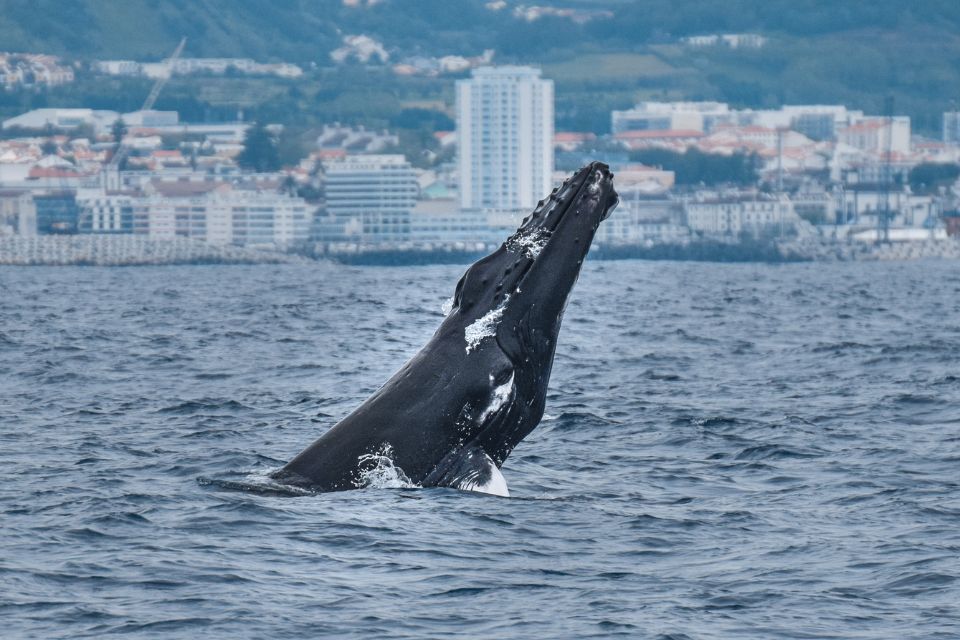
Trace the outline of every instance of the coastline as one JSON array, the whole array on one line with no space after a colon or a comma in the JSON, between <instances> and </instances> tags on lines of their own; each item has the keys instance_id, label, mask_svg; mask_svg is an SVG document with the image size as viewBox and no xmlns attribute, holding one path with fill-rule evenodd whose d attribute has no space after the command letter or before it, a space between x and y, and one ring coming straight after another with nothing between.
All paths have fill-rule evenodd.
<instances>
[{"instance_id":1,"label":"coastline","mask_svg":"<svg viewBox=\"0 0 960 640\"><path fill-rule=\"evenodd\" d=\"M242 265L298 263L324 261L357 266L401 266L443 264L469 264L488 254L499 245L454 243L446 245L405 246L400 248L355 245L337 250L315 246L303 247L287 252L257 248L213 245L186 238L159 240L130 235L67 235L63 236L0 237L0 266L142 266L231 264ZM759 263L776 264L802 262L897 261L923 259L960 260L960 240L954 239L877 244L862 242L845 242L821 238L807 238L802 240L725 242L717 240L704 240L680 244L623 245L597 245L588 256L592 260L657 260L726 263Z\"/></svg>"}]
</instances>

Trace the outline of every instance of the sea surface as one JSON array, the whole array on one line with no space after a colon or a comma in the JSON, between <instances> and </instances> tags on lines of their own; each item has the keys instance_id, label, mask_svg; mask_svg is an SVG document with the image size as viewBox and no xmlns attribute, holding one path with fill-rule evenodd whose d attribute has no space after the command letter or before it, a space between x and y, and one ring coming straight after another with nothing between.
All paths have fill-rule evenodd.
<instances>
[{"instance_id":1,"label":"sea surface","mask_svg":"<svg viewBox=\"0 0 960 640\"><path fill-rule=\"evenodd\" d=\"M0 268L0 638L23 638L803 638L960 638L960 264L947 262L752 265L588 260L564 320L544 420L503 466L512 497L500 498L445 489L374 488L333 494L294 496L238 489L257 484L368 396L429 339L464 266L384 268L316 264L246 267Z\"/></svg>"}]
</instances>

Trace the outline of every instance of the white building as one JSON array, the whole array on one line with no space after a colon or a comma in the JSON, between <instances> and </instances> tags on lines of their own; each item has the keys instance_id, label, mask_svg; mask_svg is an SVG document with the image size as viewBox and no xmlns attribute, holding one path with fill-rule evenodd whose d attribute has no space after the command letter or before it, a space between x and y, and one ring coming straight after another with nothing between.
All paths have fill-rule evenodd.
<instances>
[{"instance_id":1,"label":"white building","mask_svg":"<svg viewBox=\"0 0 960 640\"><path fill-rule=\"evenodd\" d=\"M91 126L97 134L103 133L109 130L111 126L119 117L118 112L106 110L96 110L85 108L42 108L33 110L12 118L3 121L2 128L7 129L16 127L39 130L49 126L59 129L67 129L85 125Z\"/></svg>"},{"instance_id":2,"label":"white building","mask_svg":"<svg viewBox=\"0 0 960 640\"><path fill-rule=\"evenodd\" d=\"M179 125L179 115L177 111L168 111L147 110L125 113L121 116L127 127L151 127L174 126Z\"/></svg>"},{"instance_id":3,"label":"white building","mask_svg":"<svg viewBox=\"0 0 960 640\"><path fill-rule=\"evenodd\" d=\"M399 136L385 130L379 131L367 129L361 125L356 127L346 126L337 123L324 125L316 140L317 147L324 149L342 149L350 153L378 153L391 146L399 145Z\"/></svg>"},{"instance_id":4,"label":"white building","mask_svg":"<svg viewBox=\"0 0 960 640\"><path fill-rule=\"evenodd\" d=\"M74 71L70 66L63 64L58 57L45 54L27 53L12 53L0 52L0 86L11 88L18 85L29 86L52 86L74 82Z\"/></svg>"},{"instance_id":5,"label":"white building","mask_svg":"<svg viewBox=\"0 0 960 640\"><path fill-rule=\"evenodd\" d=\"M801 133L814 140L829 140L835 138L838 130L848 126L852 123L863 118L863 111L850 111L844 105L785 105L779 110L788 116L789 120L788 126L793 130Z\"/></svg>"},{"instance_id":6,"label":"white building","mask_svg":"<svg viewBox=\"0 0 960 640\"><path fill-rule=\"evenodd\" d=\"M650 195L637 188L620 189L620 202L614 214L599 227L594 241L598 244L607 246L612 245L649 245L655 243L681 243L689 239L690 231L682 222L682 209L677 202L663 195Z\"/></svg>"},{"instance_id":7,"label":"white building","mask_svg":"<svg viewBox=\"0 0 960 640\"><path fill-rule=\"evenodd\" d=\"M614 110L611 114L611 129L614 134L629 131L663 131L667 130L709 132L719 125L739 124L737 117L737 112L730 110L728 104L716 102L641 102L631 109L620 111Z\"/></svg>"},{"instance_id":8,"label":"white building","mask_svg":"<svg viewBox=\"0 0 960 640\"><path fill-rule=\"evenodd\" d=\"M141 63L131 60L104 60L93 62L91 66L96 71L107 75L124 76L136 76L141 74Z\"/></svg>"},{"instance_id":9,"label":"white building","mask_svg":"<svg viewBox=\"0 0 960 640\"><path fill-rule=\"evenodd\" d=\"M317 220L316 236L319 241L389 242L409 240L410 230L410 215L415 205L418 192L416 172L403 155L353 155L325 165L326 214Z\"/></svg>"},{"instance_id":10,"label":"white building","mask_svg":"<svg viewBox=\"0 0 960 640\"><path fill-rule=\"evenodd\" d=\"M206 73L216 75L223 75L230 72L252 75L273 75L286 78L296 78L303 75L302 69L296 65L288 63L259 63L251 59L243 58L179 58L173 61L151 62L142 63L130 60L107 60L94 62L92 68L99 73L118 76L137 76L141 75L151 78L169 77L173 75L184 75L196 73Z\"/></svg>"},{"instance_id":11,"label":"white building","mask_svg":"<svg viewBox=\"0 0 960 640\"><path fill-rule=\"evenodd\" d=\"M554 120L553 81L540 78L540 70L532 67L504 66L476 68L472 73L472 78L457 81L457 132L459 148L458 166L461 209L529 210L552 190Z\"/></svg>"},{"instance_id":12,"label":"white building","mask_svg":"<svg viewBox=\"0 0 960 640\"><path fill-rule=\"evenodd\" d=\"M738 48L762 48L766 43L766 38L758 34L750 33L728 33L726 34L714 34L700 35L681 38L681 42L691 47L700 47L723 46L735 49Z\"/></svg>"},{"instance_id":13,"label":"white building","mask_svg":"<svg viewBox=\"0 0 960 640\"><path fill-rule=\"evenodd\" d=\"M937 217L936 202L929 196L912 194L902 189L893 189L886 191L874 185L851 185L844 189L837 189L833 195L833 208L843 224L877 227L881 213L888 212L890 226L921 227Z\"/></svg>"},{"instance_id":14,"label":"white building","mask_svg":"<svg viewBox=\"0 0 960 640\"><path fill-rule=\"evenodd\" d=\"M0 191L0 236L10 235L29 236L37 235L37 221L36 206L31 192L23 190Z\"/></svg>"},{"instance_id":15,"label":"white building","mask_svg":"<svg viewBox=\"0 0 960 640\"><path fill-rule=\"evenodd\" d=\"M794 210L792 202L785 196L736 195L729 197L718 197L686 202L684 208L687 225L692 231L715 237L736 237L744 233L757 237L767 234L782 234L797 226L800 221Z\"/></svg>"},{"instance_id":16,"label":"white building","mask_svg":"<svg viewBox=\"0 0 960 640\"><path fill-rule=\"evenodd\" d=\"M890 118L882 116L863 117L848 127L838 132L838 141L857 149L876 154L890 152L905 154L910 152L911 127L910 118L906 116L895 116Z\"/></svg>"},{"instance_id":17,"label":"white building","mask_svg":"<svg viewBox=\"0 0 960 640\"><path fill-rule=\"evenodd\" d=\"M265 248L286 248L307 242L312 219L312 212L303 199L276 192L240 187L221 182L169 181L147 183L145 190L109 191L98 189L78 189L79 229L82 233L120 233L146 235L153 239L166 240L185 237L216 245L230 245Z\"/></svg>"},{"instance_id":18,"label":"white building","mask_svg":"<svg viewBox=\"0 0 960 640\"><path fill-rule=\"evenodd\" d=\"M133 201L136 194L129 192L107 192L101 189L82 188L77 190L76 201L79 212L78 228L81 232L92 233L133 233Z\"/></svg>"}]
</instances>

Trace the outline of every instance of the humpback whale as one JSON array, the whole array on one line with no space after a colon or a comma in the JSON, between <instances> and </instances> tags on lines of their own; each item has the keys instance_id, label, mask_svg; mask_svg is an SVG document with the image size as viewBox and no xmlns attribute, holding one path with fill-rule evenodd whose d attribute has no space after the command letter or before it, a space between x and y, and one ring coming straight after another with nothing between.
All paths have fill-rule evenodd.
<instances>
[{"instance_id":1,"label":"humpback whale","mask_svg":"<svg viewBox=\"0 0 960 640\"><path fill-rule=\"evenodd\" d=\"M535 209L497 250L469 267L457 284L450 311L430 341L365 402L317 439L272 476L278 481L318 491L348 490L364 486L365 472L385 456L413 484L424 487L441 486L507 496L508 488L499 469L518 443L538 425L544 413L546 393L564 309L598 226L619 202L608 166L595 162L578 170Z\"/></svg>"}]
</instances>

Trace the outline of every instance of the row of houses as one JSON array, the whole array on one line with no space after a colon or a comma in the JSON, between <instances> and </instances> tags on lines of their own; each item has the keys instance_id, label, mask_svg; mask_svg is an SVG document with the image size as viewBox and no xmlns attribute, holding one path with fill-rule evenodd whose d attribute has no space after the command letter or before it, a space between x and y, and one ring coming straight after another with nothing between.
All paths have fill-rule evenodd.
<instances>
[{"instance_id":1,"label":"row of houses","mask_svg":"<svg viewBox=\"0 0 960 640\"><path fill-rule=\"evenodd\" d=\"M148 180L137 186L125 183L122 189L112 190L91 186L65 191L51 189L43 191L11 190L0 191L0 235L72 234L76 233L140 235L159 240L168 240L180 237L192 238L209 244L286 249L308 242L315 207L308 205L303 199L278 191L276 181L266 186L249 182L231 182L194 175L193 179Z\"/></svg>"},{"instance_id":2,"label":"row of houses","mask_svg":"<svg viewBox=\"0 0 960 640\"><path fill-rule=\"evenodd\" d=\"M75 78L74 71L70 66L63 64L58 57L44 54L24 53L12 53L0 52L0 86L9 89L19 86L55 86L73 82Z\"/></svg>"},{"instance_id":3,"label":"row of houses","mask_svg":"<svg viewBox=\"0 0 960 640\"><path fill-rule=\"evenodd\" d=\"M172 75L208 74L217 75L224 75L232 72L247 75L271 75L284 78L297 78L303 75L303 71L299 66L289 63L259 63L249 58L178 58L156 62L141 62L130 60L107 60L97 61L92 64L92 69L101 74L117 76L144 76L150 78L168 77Z\"/></svg>"},{"instance_id":4,"label":"row of houses","mask_svg":"<svg viewBox=\"0 0 960 640\"><path fill-rule=\"evenodd\" d=\"M788 105L775 110L731 109L727 103L709 102L642 102L629 110L614 110L611 114L611 130L616 138L627 141L644 139L655 142L681 138L684 143L695 144L720 131L738 131L749 141L750 137L765 137L768 146L774 143L779 131L790 131L802 135L807 143L832 141L870 152L892 151L902 153L910 152L911 141L911 124L908 116L867 116L861 111L848 109L841 105Z\"/></svg>"}]
</instances>

